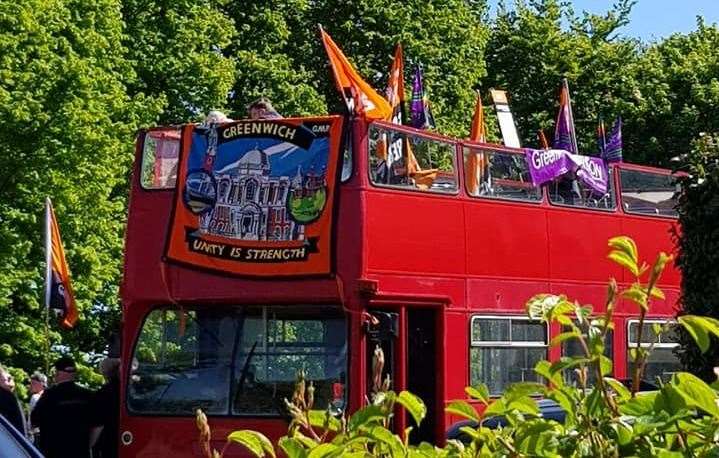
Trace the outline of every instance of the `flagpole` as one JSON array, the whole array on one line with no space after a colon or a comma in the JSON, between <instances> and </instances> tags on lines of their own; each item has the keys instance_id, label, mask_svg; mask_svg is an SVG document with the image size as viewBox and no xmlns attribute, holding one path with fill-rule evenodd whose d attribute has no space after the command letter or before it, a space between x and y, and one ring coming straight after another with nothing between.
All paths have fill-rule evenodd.
<instances>
[{"instance_id":1,"label":"flagpole","mask_svg":"<svg viewBox=\"0 0 719 458\"><path fill-rule=\"evenodd\" d=\"M568 110L571 125L571 129L570 129L572 145L576 154L580 154L579 153L576 136L576 128L574 120L571 102L571 98L569 90L567 78L566 77L562 79L563 85L566 91Z\"/></svg>"},{"instance_id":2,"label":"flagpole","mask_svg":"<svg viewBox=\"0 0 719 458\"><path fill-rule=\"evenodd\" d=\"M46 260L45 293L44 309L45 327L45 353L44 357L45 367L45 374L48 375L50 367L50 349L51 345L50 340L49 315L49 309L51 293L52 258L51 231L51 211L52 205L49 197L46 197L45 214L45 242Z\"/></svg>"}]
</instances>

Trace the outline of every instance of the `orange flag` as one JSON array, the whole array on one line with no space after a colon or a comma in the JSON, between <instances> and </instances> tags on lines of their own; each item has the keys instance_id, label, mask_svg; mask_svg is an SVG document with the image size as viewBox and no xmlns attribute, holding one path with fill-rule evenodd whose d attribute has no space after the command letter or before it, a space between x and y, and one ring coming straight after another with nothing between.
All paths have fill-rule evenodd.
<instances>
[{"instance_id":1,"label":"orange flag","mask_svg":"<svg viewBox=\"0 0 719 458\"><path fill-rule=\"evenodd\" d=\"M386 93L386 97L392 110L392 115L386 120L399 124L403 124L402 116L403 106L405 99L404 76L403 51L401 43L398 43L395 50L395 56L390 71Z\"/></svg>"},{"instance_id":2,"label":"orange flag","mask_svg":"<svg viewBox=\"0 0 719 458\"><path fill-rule=\"evenodd\" d=\"M545 134L542 128L538 132L538 136L541 148L547 150L549 149L549 145Z\"/></svg>"},{"instance_id":3,"label":"orange flag","mask_svg":"<svg viewBox=\"0 0 719 458\"><path fill-rule=\"evenodd\" d=\"M67 264L58 226L51 201L47 197L46 202L46 270L45 293L45 304L48 309L56 312L59 316L61 325L67 328L72 328L77 320L78 313L71 284L69 269Z\"/></svg>"},{"instance_id":4,"label":"orange flag","mask_svg":"<svg viewBox=\"0 0 719 458\"><path fill-rule=\"evenodd\" d=\"M468 192L472 195L477 195L479 191L479 177L484 175L487 164L487 159L484 153L476 153L469 156L466 167L467 185ZM472 120L470 136L470 141L486 143L486 124L484 118L483 106L480 93L478 91L474 115Z\"/></svg>"},{"instance_id":5,"label":"orange flag","mask_svg":"<svg viewBox=\"0 0 719 458\"><path fill-rule=\"evenodd\" d=\"M351 113L361 115L369 119L389 119L392 114L392 108L387 100L379 94L367 83L363 80L331 37L320 28L322 40L330 62L337 88L343 97Z\"/></svg>"}]
</instances>

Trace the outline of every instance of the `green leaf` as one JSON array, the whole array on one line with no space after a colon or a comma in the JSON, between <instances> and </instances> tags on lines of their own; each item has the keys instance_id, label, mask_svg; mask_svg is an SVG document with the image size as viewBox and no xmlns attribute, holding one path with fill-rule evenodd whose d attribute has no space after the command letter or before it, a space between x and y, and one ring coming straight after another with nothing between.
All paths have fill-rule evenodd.
<instances>
[{"instance_id":1,"label":"green leaf","mask_svg":"<svg viewBox=\"0 0 719 458\"><path fill-rule=\"evenodd\" d=\"M353 431L364 426L368 426L373 423L378 423L385 419L386 416L380 406L371 404L355 412L350 418L348 422L348 430Z\"/></svg>"},{"instance_id":2,"label":"green leaf","mask_svg":"<svg viewBox=\"0 0 719 458\"><path fill-rule=\"evenodd\" d=\"M577 339L582 335L576 331L568 331L559 334L554 337L550 342L550 347L553 347L559 345L564 342L571 339Z\"/></svg>"},{"instance_id":3,"label":"green leaf","mask_svg":"<svg viewBox=\"0 0 719 458\"><path fill-rule=\"evenodd\" d=\"M280 439L278 444L281 449L287 458L307 458L307 452L301 442L293 438L290 438L285 436Z\"/></svg>"},{"instance_id":4,"label":"green leaf","mask_svg":"<svg viewBox=\"0 0 719 458\"><path fill-rule=\"evenodd\" d=\"M631 237L625 236L617 236L609 239L608 243L609 247L627 256L630 261L636 265L638 262L638 251L635 243Z\"/></svg>"},{"instance_id":5,"label":"green leaf","mask_svg":"<svg viewBox=\"0 0 719 458\"><path fill-rule=\"evenodd\" d=\"M690 315L679 316L677 320L693 338L703 353L704 353L709 349L710 341L709 334L719 337L719 320L709 317L705 317Z\"/></svg>"},{"instance_id":6,"label":"green leaf","mask_svg":"<svg viewBox=\"0 0 719 458\"><path fill-rule=\"evenodd\" d=\"M322 443L317 447L311 450L307 458L322 458L333 455L338 448L338 446L334 444L330 443Z\"/></svg>"},{"instance_id":7,"label":"green leaf","mask_svg":"<svg viewBox=\"0 0 719 458\"><path fill-rule=\"evenodd\" d=\"M637 283L635 283L630 286L630 288L622 292L621 295L623 298L628 299L637 304L644 310L646 311L648 306L647 303L647 296L646 292L642 286Z\"/></svg>"},{"instance_id":8,"label":"green leaf","mask_svg":"<svg viewBox=\"0 0 719 458\"><path fill-rule=\"evenodd\" d=\"M314 427L328 430L334 432L339 432L341 428L340 420L329 414L328 410L310 410L308 413L309 421L310 425Z\"/></svg>"},{"instance_id":9,"label":"green leaf","mask_svg":"<svg viewBox=\"0 0 719 458\"><path fill-rule=\"evenodd\" d=\"M228 435L227 440L243 446L249 450L253 455L259 458L264 457L266 453L273 457L275 456L274 449L271 442L267 437L258 432L249 430L241 430L232 432Z\"/></svg>"},{"instance_id":10,"label":"green leaf","mask_svg":"<svg viewBox=\"0 0 719 458\"><path fill-rule=\"evenodd\" d=\"M407 391L402 391L396 399L396 402L403 406L412 416L418 427L422 420L426 415L427 409L423 401L419 397Z\"/></svg>"},{"instance_id":11,"label":"green leaf","mask_svg":"<svg viewBox=\"0 0 719 458\"><path fill-rule=\"evenodd\" d=\"M459 400L450 403L445 409L445 413L453 414L465 418L479 422L480 417L476 410L470 404L465 401Z\"/></svg>"},{"instance_id":12,"label":"green leaf","mask_svg":"<svg viewBox=\"0 0 719 458\"><path fill-rule=\"evenodd\" d=\"M611 359L604 355L599 355L600 369L603 377L604 376L612 373L613 367L613 363Z\"/></svg>"},{"instance_id":13,"label":"green leaf","mask_svg":"<svg viewBox=\"0 0 719 458\"><path fill-rule=\"evenodd\" d=\"M368 435L376 440L385 444L389 447L392 457L402 457L404 454L404 445L398 436L381 426L373 426L365 431Z\"/></svg>"},{"instance_id":14,"label":"green leaf","mask_svg":"<svg viewBox=\"0 0 719 458\"><path fill-rule=\"evenodd\" d=\"M717 404L717 394L712 388L700 379L692 374L684 372L673 374L672 382L677 391L683 396L688 405L693 406L719 419L719 407Z\"/></svg>"},{"instance_id":15,"label":"green leaf","mask_svg":"<svg viewBox=\"0 0 719 458\"><path fill-rule=\"evenodd\" d=\"M621 401L627 400L631 397L631 393L629 389L622 383L620 381L610 377L604 377L603 379L614 391Z\"/></svg>"},{"instance_id":16,"label":"green leaf","mask_svg":"<svg viewBox=\"0 0 719 458\"><path fill-rule=\"evenodd\" d=\"M479 400L486 405L491 401L490 396L489 390L486 384L481 383L474 386L466 387L465 391L470 397L474 399Z\"/></svg>"},{"instance_id":17,"label":"green leaf","mask_svg":"<svg viewBox=\"0 0 719 458\"><path fill-rule=\"evenodd\" d=\"M626 415L638 416L647 415L651 415L653 412L653 408L658 392L651 392L649 393L640 393L619 406L620 412Z\"/></svg>"},{"instance_id":18,"label":"green leaf","mask_svg":"<svg viewBox=\"0 0 719 458\"><path fill-rule=\"evenodd\" d=\"M549 361L541 360L535 365L534 369L537 374L544 378L549 382L556 387L560 387L564 386L564 379L561 373L552 371L552 365Z\"/></svg>"}]
</instances>

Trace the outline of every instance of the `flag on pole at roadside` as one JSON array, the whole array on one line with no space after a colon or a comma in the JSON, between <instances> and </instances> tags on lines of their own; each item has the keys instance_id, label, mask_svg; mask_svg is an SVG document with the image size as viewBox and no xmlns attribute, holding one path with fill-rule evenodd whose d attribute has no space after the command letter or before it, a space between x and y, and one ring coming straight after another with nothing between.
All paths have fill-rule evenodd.
<instances>
[{"instance_id":1,"label":"flag on pole at roadside","mask_svg":"<svg viewBox=\"0 0 719 458\"><path fill-rule=\"evenodd\" d=\"M560 95L560 105L555 128L555 133L553 141L553 148L565 150L574 154L579 154L576 141L576 136L569 92L567 80L564 78Z\"/></svg>"},{"instance_id":2,"label":"flag on pole at roadside","mask_svg":"<svg viewBox=\"0 0 719 458\"><path fill-rule=\"evenodd\" d=\"M485 153L471 150L467 162L467 190L472 195L477 195L479 191L480 180L484 177L488 169L488 161ZM478 90L469 139L475 142L486 143L486 126L481 95Z\"/></svg>"},{"instance_id":3,"label":"flag on pole at roadside","mask_svg":"<svg viewBox=\"0 0 719 458\"><path fill-rule=\"evenodd\" d=\"M45 291L45 305L50 311L54 311L58 316L62 327L72 328L77 320L78 314L71 282L69 270L57 223L51 201L47 197L46 202L45 229L46 268Z\"/></svg>"},{"instance_id":4,"label":"flag on pole at roadside","mask_svg":"<svg viewBox=\"0 0 719 458\"><path fill-rule=\"evenodd\" d=\"M435 124L424 86L422 68L418 63L415 68L412 92L412 96L410 104L410 126L420 129L434 128Z\"/></svg>"},{"instance_id":5,"label":"flag on pole at roadside","mask_svg":"<svg viewBox=\"0 0 719 458\"><path fill-rule=\"evenodd\" d=\"M333 73L337 88L344 99L350 114L360 115L370 119L389 119L392 114L392 109L388 101L371 87L356 71L342 51L326 32L320 27L321 36Z\"/></svg>"},{"instance_id":6,"label":"flag on pole at roadside","mask_svg":"<svg viewBox=\"0 0 719 458\"><path fill-rule=\"evenodd\" d=\"M622 122L621 117L618 117L615 121L601 156L607 163L616 162L623 162Z\"/></svg>"}]
</instances>

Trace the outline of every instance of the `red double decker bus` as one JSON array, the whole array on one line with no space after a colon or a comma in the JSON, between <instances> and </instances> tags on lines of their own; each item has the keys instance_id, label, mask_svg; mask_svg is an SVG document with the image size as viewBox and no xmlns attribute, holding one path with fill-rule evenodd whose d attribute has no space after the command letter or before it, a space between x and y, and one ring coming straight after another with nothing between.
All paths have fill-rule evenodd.
<instances>
[{"instance_id":1,"label":"red double decker bus","mask_svg":"<svg viewBox=\"0 0 719 458\"><path fill-rule=\"evenodd\" d=\"M532 368L541 359L555 360L578 349L549 347L549 341L562 330L528 320L524 311L525 300L540 292L563 293L602 312L608 277L630 281L618 267L606 259L608 238L622 234L634 238L642 255L649 258L672 247L675 189L670 171L624 163L611 165L608 192L602 196L567 177L539 188L532 185L523 151L501 146L468 142L392 124L354 119L342 129L322 123L340 123L339 117L232 123L216 131L189 126L151 130L140 134L131 188L122 292L123 322L123 372L120 447L122 457L201 456L194 417L197 407L207 413L218 450L229 431L254 428L275 439L287 431L282 399L290 396L298 369L314 381L316 406L352 411L364 405L371 381L371 354L376 345L383 347L394 390L411 390L425 401L429 415L409 439L441 442L448 427L456 420L443 412L450 401L465 398L464 387L482 382L496 395L512 382L538 379ZM626 378L629 368L628 348L637 334L637 308L621 301L607 346L615 378ZM651 334L651 323L671 321L679 294L680 274L672 264L660 280L667 299L655 303L644 335ZM299 125L339 149L336 158L309 164L293 157L313 147L298 145ZM661 337L647 367L647 378L666 377L678 368L672 337ZM473 154L481 165L478 187L469 192L464 165ZM228 160L225 147L235 135L245 135L245 151ZM302 272L302 263L322 254L324 265ZM222 245L224 236L242 240L244 245ZM325 225L319 240L312 232L317 220ZM409 420L398 416L395 425L400 431ZM261 136L268 133L285 139L268 142ZM411 144L412 159L407 148L393 148L398 144Z\"/></svg>"}]
</instances>

